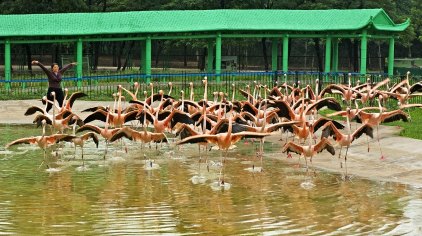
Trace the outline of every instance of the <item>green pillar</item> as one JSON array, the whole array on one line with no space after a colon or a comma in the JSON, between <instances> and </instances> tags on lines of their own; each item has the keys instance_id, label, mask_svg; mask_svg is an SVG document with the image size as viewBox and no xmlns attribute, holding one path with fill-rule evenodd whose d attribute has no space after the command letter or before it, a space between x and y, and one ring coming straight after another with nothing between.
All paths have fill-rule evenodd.
<instances>
[{"instance_id":1,"label":"green pillar","mask_svg":"<svg viewBox=\"0 0 422 236\"><path fill-rule=\"evenodd\" d=\"M272 41L272 71L275 72L278 70L278 39L274 38Z\"/></svg>"},{"instance_id":2,"label":"green pillar","mask_svg":"<svg viewBox=\"0 0 422 236\"><path fill-rule=\"evenodd\" d=\"M333 44L332 62L332 71L334 72L338 72L338 46L339 42L338 38L333 38L332 44Z\"/></svg>"},{"instance_id":3,"label":"green pillar","mask_svg":"<svg viewBox=\"0 0 422 236\"><path fill-rule=\"evenodd\" d=\"M391 79L393 77L394 71L394 47L395 41L394 37L391 37L389 40L389 47L388 64L388 75Z\"/></svg>"},{"instance_id":4,"label":"green pillar","mask_svg":"<svg viewBox=\"0 0 422 236\"><path fill-rule=\"evenodd\" d=\"M216 40L216 53L215 57L216 57L215 67L216 81L219 82L220 82L221 66L221 52L222 40L220 31L217 35Z\"/></svg>"},{"instance_id":5,"label":"green pillar","mask_svg":"<svg viewBox=\"0 0 422 236\"><path fill-rule=\"evenodd\" d=\"M282 65L282 69L284 73L287 73L288 69L288 43L289 45L288 39L288 35L284 35L283 38L283 50Z\"/></svg>"},{"instance_id":6,"label":"green pillar","mask_svg":"<svg viewBox=\"0 0 422 236\"><path fill-rule=\"evenodd\" d=\"M141 51L140 54L141 56L140 61L141 59L140 66L140 71L141 73L145 73L145 58L146 60L145 54L146 56L145 51L145 45L146 45L144 40L143 39L140 43L140 47Z\"/></svg>"},{"instance_id":7,"label":"green pillar","mask_svg":"<svg viewBox=\"0 0 422 236\"><path fill-rule=\"evenodd\" d=\"M331 71L331 52L332 40L331 36L327 36L326 40L325 51L325 67L324 72L327 73L332 72ZM330 75L326 74L325 78L327 83L329 77L329 76Z\"/></svg>"},{"instance_id":8,"label":"green pillar","mask_svg":"<svg viewBox=\"0 0 422 236\"><path fill-rule=\"evenodd\" d=\"M10 90L11 88L11 83L10 85L11 77L11 45L10 40L6 40L5 43L5 63L4 67L5 73L5 79L7 82L5 85L6 90Z\"/></svg>"},{"instance_id":9,"label":"green pillar","mask_svg":"<svg viewBox=\"0 0 422 236\"><path fill-rule=\"evenodd\" d=\"M367 30L363 30L362 32L361 45L361 62L360 71L361 77L365 78L367 71Z\"/></svg>"},{"instance_id":10,"label":"green pillar","mask_svg":"<svg viewBox=\"0 0 422 236\"><path fill-rule=\"evenodd\" d=\"M208 52L207 59L207 71L208 73L212 73L213 72L213 68L214 52L214 42L211 40L208 41L208 45L207 52Z\"/></svg>"},{"instance_id":11,"label":"green pillar","mask_svg":"<svg viewBox=\"0 0 422 236\"><path fill-rule=\"evenodd\" d=\"M152 49L151 42L151 37L149 36L147 36L145 44L145 53L144 51L145 57L145 68L146 82L149 83L150 83L151 75L151 47Z\"/></svg>"},{"instance_id":12,"label":"green pillar","mask_svg":"<svg viewBox=\"0 0 422 236\"><path fill-rule=\"evenodd\" d=\"M81 38L79 38L77 42L77 56L76 54L77 62L76 69L77 85L78 89L81 89L82 85L82 81L83 63L83 42Z\"/></svg>"}]
</instances>

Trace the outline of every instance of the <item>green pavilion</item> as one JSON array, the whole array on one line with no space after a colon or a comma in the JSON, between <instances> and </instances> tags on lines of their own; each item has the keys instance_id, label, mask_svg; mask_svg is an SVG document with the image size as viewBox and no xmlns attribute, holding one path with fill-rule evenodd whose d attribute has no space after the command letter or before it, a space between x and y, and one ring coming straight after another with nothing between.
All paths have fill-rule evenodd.
<instances>
[{"instance_id":1,"label":"green pavilion","mask_svg":"<svg viewBox=\"0 0 422 236\"><path fill-rule=\"evenodd\" d=\"M389 44L388 59L388 75L393 76L394 50L394 43L397 38L398 33L406 29L410 23L409 19L402 23L395 24L383 9L321 10L234 10L225 10L150 11L95 13L32 14L26 15L0 15L0 43L4 44L5 70L4 76L6 81L11 81L11 46L18 44L61 43L76 43L77 65L76 74L77 78L82 78L83 43L101 41L129 41L136 40L142 42L141 64L142 72L148 77L151 73L151 44L153 40L172 39L204 39L208 40L207 68L209 73L214 73L218 76L221 72L221 48L225 38L260 38L264 37L272 39L272 71L280 70L284 72L289 70L288 54L289 38L318 38L325 39L325 60L324 73L337 72L339 52L338 48L339 40L344 38L359 39L361 44L360 59L360 74L364 76L367 72L367 48L368 40L388 40ZM278 43L282 43L282 68L277 68L278 50Z\"/></svg>"}]
</instances>

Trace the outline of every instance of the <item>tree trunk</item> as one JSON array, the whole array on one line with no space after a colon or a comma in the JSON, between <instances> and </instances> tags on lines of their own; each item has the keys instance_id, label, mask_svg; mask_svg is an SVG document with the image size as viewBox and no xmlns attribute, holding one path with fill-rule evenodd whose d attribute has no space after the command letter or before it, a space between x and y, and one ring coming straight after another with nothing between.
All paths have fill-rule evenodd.
<instances>
[{"instance_id":1,"label":"tree trunk","mask_svg":"<svg viewBox=\"0 0 422 236\"><path fill-rule=\"evenodd\" d=\"M112 42L112 65L113 67L117 65L117 61L116 50L117 47L116 46L117 42Z\"/></svg>"},{"instance_id":2,"label":"tree trunk","mask_svg":"<svg viewBox=\"0 0 422 236\"><path fill-rule=\"evenodd\" d=\"M263 54L264 62L265 71L268 72L269 69L269 65L267 55L266 39L267 38L262 38L261 41Z\"/></svg>"},{"instance_id":3,"label":"tree trunk","mask_svg":"<svg viewBox=\"0 0 422 236\"><path fill-rule=\"evenodd\" d=\"M92 67L95 72L98 68L99 60L100 46L101 42L94 42L93 49L93 63Z\"/></svg>"},{"instance_id":4,"label":"tree trunk","mask_svg":"<svg viewBox=\"0 0 422 236\"><path fill-rule=\"evenodd\" d=\"M202 54L200 56L200 60L198 62L198 67L200 71L204 71L205 69L205 60L207 53L207 47L204 47L202 51Z\"/></svg>"},{"instance_id":5,"label":"tree trunk","mask_svg":"<svg viewBox=\"0 0 422 236\"><path fill-rule=\"evenodd\" d=\"M358 72L359 70L359 41L355 40L353 44L353 70L354 72Z\"/></svg>"},{"instance_id":6,"label":"tree trunk","mask_svg":"<svg viewBox=\"0 0 422 236\"><path fill-rule=\"evenodd\" d=\"M127 64L129 60L130 54L131 56L132 49L134 45L135 41L131 41L129 47L129 48L127 52L124 64L122 70L125 70L127 66Z\"/></svg>"},{"instance_id":7,"label":"tree trunk","mask_svg":"<svg viewBox=\"0 0 422 236\"><path fill-rule=\"evenodd\" d=\"M124 41L119 44L121 44L118 51L117 64L117 70L118 72L121 68L121 58L123 54L124 49L126 41Z\"/></svg>"},{"instance_id":8,"label":"tree trunk","mask_svg":"<svg viewBox=\"0 0 422 236\"><path fill-rule=\"evenodd\" d=\"M377 43L378 48L377 57L378 55L379 67L379 71L382 72L383 72L382 62L381 53L381 43L379 40Z\"/></svg>"},{"instance_id":9,"label":"tree trunk","mask_svg":"<svg viewBox=\"0 0 422 236\"><path fill-rule=\"evenodd\" d=\"M184 65L183 63L185 69L187 66L187 47L186 43L183 47L183 59Z\"/></svg>"},{"instance_id":10,"label":"tree trunk","mask_svg":"<svg viewBox=\"0 0 422 236\"><path fill-rule=\"evenodd\" d=\"M163 48L162 43L162 41L160 40L158 41L157 42L157 50L155 56L155 67L158 67L159 59L160 56Z\"/></svg>"},{"instance_id":11,"label":"tree trunk","mask_svg":"<svg viewBox=\"0 0 422 236\"><path fill-rule=\"evenodd\" d=\"M60 67L63 66L61 61L60 58L60 44L55 44L54 49L54 53L52 59L53 57L53 63L58 63Z\"/></svg>"},{"instance_id":12,"label":"tree trunk","mask_svg":"<svg viewBox=\"0 0 422 236\"><path fill-rule=\"evenodd\" d=\"M31 49L29 44L24 44L24 47L26 51L26 58L28 70L30 71L30 72L32 76L32 54Z\"/></svg>"},{"instance_id":13,"label":"tree trunk","mask_svg":"<svg viewBox=\"0 0 422 236\"><path fill-rule=\"evenodd\" d=\"M317 62L318 70L319 72L323 72L322 57L320 51L320 40L319 38L315 38L313 39L315 43L314 48L315 46L315 51L317 58Z\"/></svg>"}]
</instances>

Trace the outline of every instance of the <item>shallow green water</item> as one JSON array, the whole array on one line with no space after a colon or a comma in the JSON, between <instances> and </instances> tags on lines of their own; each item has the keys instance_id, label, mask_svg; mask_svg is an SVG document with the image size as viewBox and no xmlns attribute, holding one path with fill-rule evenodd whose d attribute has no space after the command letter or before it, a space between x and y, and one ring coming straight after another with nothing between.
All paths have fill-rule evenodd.
<instances>
[{"instance_id":1,"label":"shallow green water","mask_svg":"<svg viewBox=\"0 0 422 236\"><path fill-rule=\"evenodd\" d=\"M345 182L340 180L340 176L319 171L310 179L305 176L303 169L283 161L284 154L277 159L264 158L264 172L254 173L247 170L251 168L255 147L251 144L239 144L237 149L229 151L225 171L225 181L231 184L230 189L213 188L213 182L218 179L220 155L218 151L209 152L209 173L204 163L199 171L197 145L187 146L180 149L168 145L141 149L140 145L131 143L126 140L128 153L123 152L119 143L112 145L105 160L103 160L104 142L97 150L91 142L84 148L87 170L81 171L80 148L73 160L74 150L69 144L58 151L60 157L56 158L49 152L48 164L54 168L47 170L45 166L38 168L43 159L43 151L25 145L11 148L9 152L0 147L0 234L39 235L45 234L110 235L153 235L160 234L183 235L197 234L204 235L344 235L391 235L402 234L417 235L422 233L422 191L405 185L355 179ZM10 126L0 126L1 137L0 146L17 138L39 135L41 131L29 126ZM192 177L198 174L198 170L206 179L204 183L193 183ZM266 150L277 151L279 147L267 143ZM260 165L258 159L255 164Z\"/></svg>"}]
</instances>

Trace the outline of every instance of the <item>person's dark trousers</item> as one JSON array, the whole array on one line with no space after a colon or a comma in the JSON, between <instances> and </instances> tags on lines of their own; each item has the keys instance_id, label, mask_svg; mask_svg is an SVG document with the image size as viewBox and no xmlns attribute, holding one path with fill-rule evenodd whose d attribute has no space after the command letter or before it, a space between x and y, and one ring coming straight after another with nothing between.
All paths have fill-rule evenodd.
<instances>
[{"instance_id":1,"label":"person's dark trousers","mask_svg":"<svg viewBox=\"0 0 422 236\"><path fill-rule=\"evenodd\" d=\"M55 92L56 101L57 101L60 107L63 105L64 94L62 89L60 88L55 88L49 87L48 90L47 95L47 99L52 102L54 101L54 97L51 94L51 92ZM52 104L48 102L46 110L48 113L49 111L52 107Z\"/></svg>"}]
</instances>

